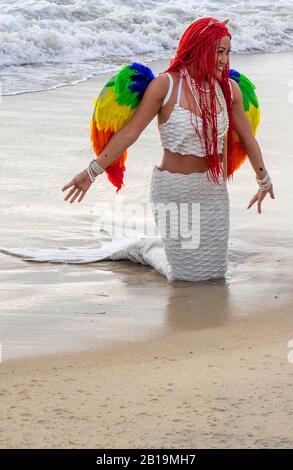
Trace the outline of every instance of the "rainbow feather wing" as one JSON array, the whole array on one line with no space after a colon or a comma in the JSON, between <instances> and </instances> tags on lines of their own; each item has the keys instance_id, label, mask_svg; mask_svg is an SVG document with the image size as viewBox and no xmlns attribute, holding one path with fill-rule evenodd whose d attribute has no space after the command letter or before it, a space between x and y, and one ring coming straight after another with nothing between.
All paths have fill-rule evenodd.
<instances>
[{"instance_id":1,"label":"rainbow feather wing","mask_svg":"<svg viewBox=\"0 0 293 470\"><path fill-rule=\"evenodd\" d=\"M235 70L231 69L229 71L229 77L237 82L242 94L244 110L250 123L254 135L255 135L260 119L260 110L258 100L255 91L255 85L244 75ZM242 145L236 132L234 130L232 138L232 145L230 150L229 148L228 163L228 176L231 176L241 165L247 157L247 155Z\"/></svg>"},{"instance_id":2,"label":"rainbow feather wing","mask_svg":"<svg viewBox=\"0 0 293 470\"><path fill-rule=\"evenodd\" d=\"M91 122L91 138L93 149L98 157L113 135L129 121L135 112L149 83L154 77L152 70L140 63L133 63L125 66L105 84L94 103L95 106ZM127 149L120 156L105 169L109 180L117 188L116 193L120 190L123 183L125 168L125 161L127 157Z\"/></svg>"}]
</instances>

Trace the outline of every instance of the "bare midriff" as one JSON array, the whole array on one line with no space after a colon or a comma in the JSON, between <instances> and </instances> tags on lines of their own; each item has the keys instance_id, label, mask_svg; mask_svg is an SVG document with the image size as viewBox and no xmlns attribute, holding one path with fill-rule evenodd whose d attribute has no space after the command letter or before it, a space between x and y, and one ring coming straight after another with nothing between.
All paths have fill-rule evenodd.
<instances>
[{"instance_id":1,"label":"bare midriff","mask_svg":"<svg viewBox=\"0 0 293 470\"><path fill-rule=\"evenodd\" d=\"M207 171L207 165L205 157L200 157L193 155L184 155L177 153L172 152L165 148L161 163L157 167L160 171L166 170L172 173L176 173L189 174L194 172L198 172L202 173Z\"/></svg>"},{"instance_id":2,"label":"bare midriff","mask_svg":"<svg viewBox=\"0 0 293 470\"><path fill-rule=\"evenodd\" d=\"M172 173L176 173L189 174L195 172L204 173L208 170L206 158L193 155L185 155L173 152L168 149L164 149L163 157L161 163L156 167L160 170L166 170ZM179 80L177 77L173 77L175 82L175 86L173 90L172 97L167 104L162 107L158 116L158 125L165 123L168 121L173 110L178 90L177 91ZM184 80L183 85L180 103L181 107L189 108L189 103L186 97L186 93L189 93ZM201 118L200 112L197 108L191 96L191 104L190 112L198 114ZM218 100L216 103L216 111L218 114L221 110ZM222 155L219 156L222 160Z\"/></svg>"}]
</instances>

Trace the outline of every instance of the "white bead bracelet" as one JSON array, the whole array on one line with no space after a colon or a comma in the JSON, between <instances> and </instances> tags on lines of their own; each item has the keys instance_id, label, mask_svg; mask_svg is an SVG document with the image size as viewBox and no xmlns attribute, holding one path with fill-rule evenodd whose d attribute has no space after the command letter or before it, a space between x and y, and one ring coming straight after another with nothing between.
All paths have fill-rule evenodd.
<instances>
[{"instance_id":1,"label":"white bead bracelet","mask_svg":"<svg viewBox=\"0 0 293 470\"><path fill-rule=\"evenodd\" d=\"M92 184L95 181L96 177L98 174L102 174L105 170L99 165L95 159L91 161L87 169L86 170L90 178Z\"/></svg>"},{"instance_id":2,"label":"white bead bracelet","mask_svg":"<svg viewBox=\"0 0 293 470\"><path fill-rule=\"evenodd\" d=\"M272 184L270 176L268 172L267 172L266 176L262 179L260 179L256 177L256 180L259 186L260 191L264 191L268 189L269 189Z\"/></svg>"}]
</instances>

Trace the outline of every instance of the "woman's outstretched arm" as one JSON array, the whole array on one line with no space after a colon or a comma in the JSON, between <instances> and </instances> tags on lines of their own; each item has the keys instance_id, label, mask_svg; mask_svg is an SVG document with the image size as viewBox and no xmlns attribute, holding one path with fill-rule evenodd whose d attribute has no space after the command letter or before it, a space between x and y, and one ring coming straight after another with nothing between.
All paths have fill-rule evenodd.
<instances>
[{"instance_id":1,"label":"woman's outstretched arm","mask_svg":"<svg viewBox=\"0 0 293 470\"><path fill-rule=\"evenodd\" d=\"M257 178L262 179L266 176L267 172L260 148L258 143L252 132L251 126L247 118L243 105L242 94L238 85L235 81L231 80L233 88L233 120L234 128L247 154L251 164L255 172ZM258 213L261 213L261 203L265 196L269 193L274 200L273 186L272 185L266 190L257 192L250 201L247 207L250 208L253 204L257 202Z\"/></svg>"},{"instance_id":2,"label":"woman's outstretched arm","mask_svg":"<svg viewBox=\"0 0 293 470\"><path fill-rule=\"evenodd\" d=\"M161 107L168 88L168 77L162 74L151 81L146 90L142 99L133 116L128 123L115 134L113 136L105 147L100 155L96 159L97 163L103 168L108 167L122 152L128 148L137 140L139 136L157 114ZM78 197L78 202L81 202L91 184L89 176L86 170L83 171L74 176L71 181L63 186L62 191L71 188L64 200L66 201L70 198L71 204Z\"/></svg>"}]
</instances>

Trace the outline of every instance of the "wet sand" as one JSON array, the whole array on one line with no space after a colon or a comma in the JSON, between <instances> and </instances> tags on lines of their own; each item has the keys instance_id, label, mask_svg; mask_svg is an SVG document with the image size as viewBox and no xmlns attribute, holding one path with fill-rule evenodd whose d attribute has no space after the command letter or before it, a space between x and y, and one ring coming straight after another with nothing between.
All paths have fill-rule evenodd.
<instances>
[{"instance_id":1,"label":"wet sand","mask_svg":"<svg viewBox=\"0 0 293 470\"><path fill-rule=\"evenodd\" d=\"M1 253L1 306L0 321L2 352L0 401L2 413L0 432L0 447L254 447L292 447L292 389L293 365L288 360L288 340L293 339L292 312L292 219L291 210L293 199L291 145L293 105L287 80L293 73L293 60L291 54L236 55L232 65L247 74L256 84L262 112L262 121L258 134L258 140L274 182L276 198L264 200L262 216L245 208L257 188L249 162L238 172L229 188L231 210L230 269L226 280L201 283L168 282L151 268L126 262L102 262L85 266L28 263ZM60 187L74 174L84 168L92 156L88 139L88 124L91 112L91 102L105 77L97 77L82 84L50 91L3 98L1 105L1 184L5 197L0 200L1 222L1 247L57 247L76 246L88 248L96 246L94 206L98 198L113 200L115 192L106 180L101 180L80 206L68 206L63 201ZM124 196L127 201L135 195L139 201L144 201L149 187L152 166L160 161L161 150L154 120L129 152L127 176ZM164 70L166 63L158 62L151 65L154 71Z\"/></svg>"}]
</instances>

